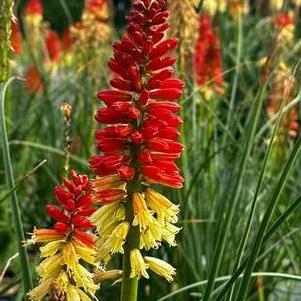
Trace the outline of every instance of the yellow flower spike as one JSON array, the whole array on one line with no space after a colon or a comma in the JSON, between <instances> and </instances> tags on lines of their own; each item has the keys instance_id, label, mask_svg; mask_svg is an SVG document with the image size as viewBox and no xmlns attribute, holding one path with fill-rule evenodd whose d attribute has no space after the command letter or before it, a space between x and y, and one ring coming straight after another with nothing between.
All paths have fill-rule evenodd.
<instances>
[{"instance_id":1,"label":"yellow flower spike","mask_svg":"<svg viewBox=\"0 0 301 301\"><path fill-rule=\"evenodd\" d=\"M176 269L166 262L160 259L153 257L144 257L145 261L151 270L157 274L165 278L168 282L172 282L173 280L173 276L176 275Z\"/></svg>"},{"instance_id":2,"label":"yellow flower spike","mask_svg":"<svg viewBox=\"0 0 301 301\"><path fill-rule=\"evenodd\" d=\"M40 247L41 257L47 257L55 255L60 248L61 248L64 243L64 241L60 240L56 240L58 241L54 241L50 242L43 247Z\"/></svg>"},{"instance_id":3,"label":"yellow flower spike","mask_svg":"<svg viewBox=\"0 0 301 301\"><path fill-rule=\"evenodd\" d=\"M147 206L153 210L157 213L158 219L161 223L161 221L165 221L173 223L176 223L178 220L177 214L179 213L179 206L174 204L167 198L156 191L154 189L148 188L145 193L146 201Z\"/></svg>"},{"instance_id":4,"label":"yellow flower spike","mask_svg":"<svg viewBox=\"0 0 301 301\"><path fill-rule=\"evenodd\" d=\"M112 254L117 253L123 253L123 246L130 227L130 224L127 222L123 222L116 226L111 235L109 236L107 241L110 246L110 250Z\"/></svg>"},{"instance_id":5,"label":"yellow flower spike","mask_svg":"<svg viewBox=\"0 0 301 301\"><path fill-rule=\"evenodd\" d=\"M207 11L211 16L213 16L218 12L223 13L226 11L227 5L227 0L214 0L216 1L208 0L204 0L203 5L203 9Z\"/></svg>"},{"instance_id":6,"label":"yellow flower spike","mask_svg":"<svg viewBox=\"0 0 301 301\"><path fill-rule=\"evenodd\" d=\"M178 232L182 229L170 223L166 223L165 227L162 228L162 239L166 241L170 246L176 246L176 244L175 237Z\"/></svg>"},{"instance_id":7,"label":"yellow flower spike","mask_svg":"<svg viewBox=\"0 0 301 301\"><path fill-rule=\"evenodd\" d=\"M137 249L133 249L130 254L131 270L130 278L140 277L142 276L148 279L149 277L149 276L146 270L148 267L147 263L146 265L143 258L139 250Z\"/></svg>"},{"instance_id":8,"label":"yellow flower spike","mask_svg":"<svg viewBox=\"0 0 301 301\"><path fill-rule=\"evenodd\" d=\"M141 193L134 193L133 198L133 202L134 214L135 216L132 225L134 226L138 226L139 224L140 230L141 232L152 227L156 227L156 228L160 227L159 223L158 222L153 216L153 212L149 210L148 209L145 201Z\"/></svg>"}]
</instances>

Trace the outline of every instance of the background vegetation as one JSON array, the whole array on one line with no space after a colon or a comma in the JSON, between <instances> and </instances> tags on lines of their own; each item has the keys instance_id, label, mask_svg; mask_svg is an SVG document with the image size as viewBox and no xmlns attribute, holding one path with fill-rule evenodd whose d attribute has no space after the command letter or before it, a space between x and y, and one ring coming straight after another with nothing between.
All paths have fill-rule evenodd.
<instances>
[{"instance_id":1,"label":"background vegetation","mask_svg":"<svg viewBox=\"0 0 301 301\"><path fill-rule=\"evenodd\" d=\"M273 44L278 34L274 26L274 19L279 12L265 6L263 2L250 4L248 13L235 15L229 11L216 13L212 18L220 37L225 81L223 94L214 94L209 100L204 93L204 87L212 85L210 80L200 87L196 84L190 67L182 74L187 83L186 94L182 100L184 124L182 129L186 150L181 162L186 180L185 188L179 192L169 192L169 196L181 206L180 226L184 229L178 237L178 248L164 248L160 256L177 267L178 274L175 282L170 286L157 277L141 281L138 299L143 301L184 300L199 300L204 297L206 280L231 275L245 259L254 260L256 274L252 278L247 300L301 300L300 276L293 281L291 275L300 275L301 261L301 212L298 206L301 189L300 139L282 135L283 124L277 110L271 115L267 113L271 91L281 63L285 63L290 76L294 77L295 89L290 97L284 91L280 91L284 112L293 103L300 117L300 101L299 66L300 60L299 7L287 0L281 9L286 12L291 11L295 17L293 42L280 49ZM16 81L10 86L6 104L6 120L14 173L16 180L20 179L42 160L48 161L17 187L25 231L30 233L35 225L46 226L50 223L44 212L45 204L51 202L53 189L64 172L64 119L59 107L64 101L72 104L71 145L71 166L82 172L90 173L86 159L94 153L93 134L96 124L93 120L93 114L99 105L95 96L98 90L107 86L109 77L106 62L111 55L111 42L119 37L129 3L121 0L109 4L109 17L105 25L109 27L108 37L91 44L81 41L74 46L76 50L63 53L58 61L45 61L42 35L45 29L42 25L36 33L30 32L24 11L25 1L16 1L16 7L23 33L22 54L11 54L11 75L25 76L29 66L34 62L39 71L42 90L30 91L22 81ZM2 271L7 262L17 251L8 200L4 174L4 164L1 159L0 164L0 267ZM80 21L84 5L82 0L67 1L63 0L51 1L43 0L44 22L60 34L72 23ZM23 293L19 288L20 276L18 262L13 260L1 281L0 300L21 300ZM119 300L119 283L113 286L105 284L100 293L100 300ZM30 260L34 272L36 248L29 246ZM258 254L253 252L254 246L262 239L263 243ZM221 281L212 288L219 288L215 296L224 289ZM225 299L219 295L218 300L230 300L229 289ZM264 57L269 57L271 64L262 63ZM220 269L216 261L220 253ZM291 171L285 176L291 162ZM263 231L265 225L271 232ZM188 288L179 293L180 288Z\"/></svg>"}]
</instances>

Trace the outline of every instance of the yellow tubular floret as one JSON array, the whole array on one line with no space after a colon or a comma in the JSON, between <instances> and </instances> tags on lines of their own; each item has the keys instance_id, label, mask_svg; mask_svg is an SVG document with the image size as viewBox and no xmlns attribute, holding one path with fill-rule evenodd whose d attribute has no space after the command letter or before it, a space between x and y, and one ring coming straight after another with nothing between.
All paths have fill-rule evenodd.
<instances>
[{"instance_id":1,"label":"yellow tubular floret","mask_svg":"<svg viewBox=\"0 0 301 301\"><path fill-rule=\"evenodd\" d=\"M149 276L146 270L148 268L147 264L145 264L144 260L139 250L137 249L133 249L130 254L131 270L130 278L140 277L142 276L146 278L149 278Z\"/></svg>"},{"instance_id":2,"label":"yellow tubular floret","mask_svg":"<svg viewBox=\"0 0 301 301\"><path fill-rule=\"evenodd\" d=\"M144 258L146 263L152 271L159 275L163 277L168 281L170 282L173 281L173 277L176 273L176 269L166 262L160 259L153 257L146 257Z\"/></svg>"}]
</instances>

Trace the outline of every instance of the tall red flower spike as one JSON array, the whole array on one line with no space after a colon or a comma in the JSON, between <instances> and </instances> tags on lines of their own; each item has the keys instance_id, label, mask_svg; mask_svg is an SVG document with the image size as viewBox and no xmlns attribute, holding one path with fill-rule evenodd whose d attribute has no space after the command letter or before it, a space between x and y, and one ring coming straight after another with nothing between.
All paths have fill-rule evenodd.
<instances>
[{"instance_id":1,"label":"tall red flower spike","mask_svg":"<svg viewBox=\"0 0 301 301\"><path fill-rule=\"evenodd\" d=\"M214 92L218 94L222 94L224 90L223 87L224 81L222 63L221 49L219 36L216 30L213 29L212 22L211 18L205 13L201 13L200 17L199 30L199 35L196 43L195 50L194 61L196 81L199 86L201 86L207 83L213 88ZM209 83L210 80L213 83Z\"/></svg>"},{"instance_id":2,"label":"tall red flower spike","mask_svg":"<svg viewBox=\"0 0 301 301\"><path fill-rule=\"evenodd\" d=\"M120 40L113 44L114 52L114 57L108 61L108 65L112 72L111 89L99 91L98 97L106 106L97 111L95 118L100 124L106 124L105 128L97 131L95 135L97 149L104 154L90 157L90 166L97 175L104 176L118 173L120 180L129 181L137 174L141 175L143 181L150 183L156 183L177 188L182 187L183 179L179 173L179 169L174 161L179 158L184 146L176 140L180 134L177 128L182 122L181 118L176 115L180 108L176 102L181 96L184 85L183 81L173 76L174 72L172 68L177 59L169 53L177 47L177 40L173 38L164 38L168 25L166 21L169 15L165 7L165 1L161 0L157 1L144 0L134 2L132 11L126 19L128 24L127 31Z\"/></svg>"},{"instance_id":3,"label":"tall red flower spike","mask_svg":"<svg viewBox=\"0 0 301 301\"><path fill-rule=\"evenodd\" d=\"M176 101L181 97L184 84L180 79L173 77L174 71L172 67L177 59L170 53L177 47L177 38L165 38L165 33L169 26L166 22L169 15L163 0L138 0L133 3L131 12L126 19L128 24L126 32L121 39L113 44L114 57L107 63L112 72L111 89L98 92L98 97L106 106L97 111L95 118L99 123L105 125L104 129L97 130L95 134L96 146L102 154L91 157L89 161L92 170L100 177L92 180L93 200L102 206L90 217L97 229L98 237L96 244L98 251L97 258L106 265L115 253L124 253L123 279L121 300L128 300L128 296L136 294L137 285L128 284L142 276L148 278L147 268L171 281L175 273L175 268L158 258L142 257L142 251L160 247L163 241L172 246L176 246L175 237L180 230L176 225L179 208L165 197L150 187L152 183L159 184L174 188L181 188L184 181L175 162L180 156L184 146L177 141L180 133L176 128L183 122L177 114L181 107Z\"/></svg>"},{"instance_id":4,"label":"tall red flower spike","mask_svg":"<svg viewBox=\"0 0 301 301\"><path fill-rule=\"evenodd\" d=\"M49 216L53 218L56 222L53 228L53 232L64 237L74 237L79 240L84 244L88 246L92 246L94 242L93 236L86 231L94 228L93 224L90 222L89 217L95 210L92 206L89 178L85 175L78 175L73 169L71 172L71 180L63 177L63 185L55 187L54 194L59 206L53 205L46 205L46 211Z\"/></svg>"}]
</instances>

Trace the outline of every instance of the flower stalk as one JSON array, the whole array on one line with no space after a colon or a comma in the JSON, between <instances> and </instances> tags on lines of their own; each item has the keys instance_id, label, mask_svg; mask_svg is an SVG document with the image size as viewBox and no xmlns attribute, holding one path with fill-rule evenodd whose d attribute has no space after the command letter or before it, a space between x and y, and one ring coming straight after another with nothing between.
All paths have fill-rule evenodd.
<instances>
[{"instance_id":1,"label":"flower stalk","mask_svg":"<svg viewBox=\"0 0 301 301\"><path fill-rule=\"evenodd\" d=\"M165 33L169 27L166 21L169 15L164 0L138 0L133 3L131 13L127 17L128 27L121 39L113 44L114 57L107 63L112 72L111 89L99 91L98 98L107 105L96 112L95 119L101 124L106 124L105 128L95 131L96 146L101 153L90 158L91 169L97 176L92 182L93 200L100 207L91 217L92 222L96 225L98 234L96 245L98 249L98 258L105 266L116 252L124 254L121 301L137 301L138 281L140 277L149 278L149 269L171 282L176 270L168 264L143 254L160 246L163 241L175 247L175 235L181 230L176 225L179 208L158 192L151 188L151 184L159 184L173 188L182 188L183 179L175 162L180 156L184 146L178 140L180 133L177 129L183 122L177 114L181 106L175 102L181 97L184 82L173 76L174 71L172 67L177 59L169 53L177 47L177 38L165 38Z\"/></svg>"}]
</instances>

